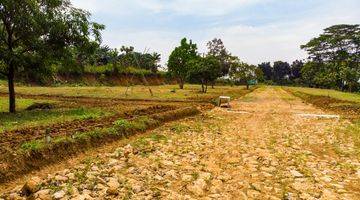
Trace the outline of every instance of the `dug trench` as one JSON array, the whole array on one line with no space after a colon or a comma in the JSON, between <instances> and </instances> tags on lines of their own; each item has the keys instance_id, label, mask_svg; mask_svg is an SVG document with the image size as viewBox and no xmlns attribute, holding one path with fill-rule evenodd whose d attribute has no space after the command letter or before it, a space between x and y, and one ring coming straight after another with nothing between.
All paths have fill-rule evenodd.
<instances>
[{"instance_id":1,"label":"dug trench","mask_svg":"<svg viewBox=\"0 0 360 200\"><path fill-rule=\"evenodd\" d=\"M2 133L3 137L0 138L0 154L0 158L5 155L11 153L19 147L23 143L27 141L39 139L44 138L45 134L47 134L52 137L57 137L66 135L70 135L79 132L84 132L96 129L97 128L103 128L110 127L116 120L120 118L125 119L131 119L140 116L149 115L168 111L176 109L178 107L163 105L157 106L151 106L146 108L129 110L122 113L118 113L114 115L98 118L93 119L77 120L59 123L48 126L39 126L27 128L19 129Z\"/></svg>"},{"instance_id":2,"label":"dug trench","mask_svg":"<svg viewBox=\"0 0 360 200\"><path fill-rule=\"evenodd\" d=\"M50 164L62 161L91 148L96 148L120 139L123 138L150 130L159 126L167 122L198 114L200 111L194 107L186 107L173 110L169 110L164 112L148 114L146 118L140 117L142 116L134 117L129 120L124 121L125 123L114 129L103 129L98 132L92 132L88 135L87 132L78 133L76 137L68 136L63 137L55 143L45 144L42 148L34 150L21 151L11 154L6 154L1 157L0 181L1 184L19 177L35 170L38 170ZM136 124L133 126L129 126L126 124Z\"/></svg>"}]
</instances>

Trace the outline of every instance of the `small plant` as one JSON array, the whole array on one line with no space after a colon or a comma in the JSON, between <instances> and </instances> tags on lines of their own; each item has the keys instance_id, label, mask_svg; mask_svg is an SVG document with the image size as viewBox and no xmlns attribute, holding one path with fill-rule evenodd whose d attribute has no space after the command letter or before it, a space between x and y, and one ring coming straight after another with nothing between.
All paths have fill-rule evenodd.
<instances>
[{"instance_id":1,"label":"small plant","mask_svg":"<svg viewBox=\"0 0 360 200\"><path fill-rule=\"evenodd\" d=\"M197 180L199 177L199 173L198 172L194 172L190 175L193 177L193 180Z\"/></svg>"},{"instance_id":2,"label":"small plant","mask_svg":"<svg viewBox=\"0 0 360 200\"><path fill-rule=\"evenodd\" d=\"M128 120L124 119L120 119L118 120L113 123L115 128L120 129L126 130L132 127L131 121L130 123Z\"/></svg>"},{"instance_id":3,"label":"small plant","mask_svg":"<svg viewBox=\"0 0 360 200\"><path fill-rule=\"evenodd\" d=\"M29 141L22 144L21 147L22 150L28 150L35 151L41 149L45 146L45 142L44 144L43 140L31 140L33 141Z\"/></svg>"},{"instance_id":4,"label":"small plant","mask_svg":"<svg viewBox=\"0 0 360 200\"><path fill-rule=\"evenodd\" d=\"M96 129L87 133L91 138L102 138L103 136L106 132L104 130L100 129Z\"/></svg>"},{"instance_id":5,"label":"small plant","mask_svg":"<svg viewBox=\"0 0 360 200\"><path fill-rule=\"evenodd\" d=\"M73 188L73 184L70 180L70 182L66 183L66 190L68 195L72 195L74 192Z\"/></svg>"},{"instance_id":6,"label":"small plant","mask_svg":"<svg viewBox=\"0 0 360 200\"><path fill-rule=\"evenodd\" d=\"M186 131L189 130L189 127L181 124L175 124L171 126L170 129L172 131L178 134Z\"/></svg>"},{"instance_id":7,"label":"small plant","mask_svg":"<svg viewBox=\"0 0 360 200\"><path fill-rule=\"evenodd\" d=\"M60 186L54 183L53 183L49 185L45 188L52 190L51 191L55 192L59 191L63 189L63 186Z\"/></svg>"},{"instance_id":8,"label":"small plant","mask_svg":"<svg viewBox=\"0 0 360 200\"><path fill-rule=\"evenodd\" d=\"M159 134L152 134L150 137L151 140L157 142L163 141L167 141L167 137L163 135Z\"/></svg>"}]
</instances>

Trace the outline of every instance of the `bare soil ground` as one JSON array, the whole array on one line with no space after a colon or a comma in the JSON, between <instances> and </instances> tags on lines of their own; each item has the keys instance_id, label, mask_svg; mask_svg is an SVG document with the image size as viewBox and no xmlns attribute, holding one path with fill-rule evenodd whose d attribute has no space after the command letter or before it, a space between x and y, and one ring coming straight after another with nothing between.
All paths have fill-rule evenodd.
<instances>
[{"instance_id":1,"label":"bare soil ground","mask_svg":"<svg viewBox=\"0 0 360 200\"><path fill-rule=\"evenodd\" d=\"M353 143L351 138L346 135L346 127L352 122L341 119L304 118L296 114L327 114L320 109L308 104L279 88L266 87L258 89L242 98L232 102L232 109L217 108L203 113L202 115L170 123L155 130L143 137L130 140L125 144L119 146L117 150L88 157L81 162L54 172L38 173L39 179L33 177L27 184L40 185L30 197L44 199L201 199L360 199L360 174L359 149ZM22 182L8 192L4 193L3 198L7 199L14 198L22 199L21 194Z\"/></svg>"}]
</instances>

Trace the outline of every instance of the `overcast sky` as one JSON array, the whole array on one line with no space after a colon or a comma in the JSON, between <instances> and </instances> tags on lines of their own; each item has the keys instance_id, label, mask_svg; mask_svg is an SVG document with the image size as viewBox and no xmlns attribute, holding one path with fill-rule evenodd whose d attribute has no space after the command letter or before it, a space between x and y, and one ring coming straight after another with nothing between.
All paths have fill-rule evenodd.
<instances>
[{"instance_id":1,"label":"overcast sky","mask_svg":"<svg viewBox=\"0 0 360 200\"><path fill-rule=\"evenodd\" d=\"M214 38L221 38L230 52L246 62L256 64L266 61L274 61L281 60L290 62L296 59L307 58L306 53L298 47L320 34L324 28L338 23L360 24L360 0L72 0L74 6L90 11L92 15L92 20L106 25L106 29L103 33L103 43L113 48L118 48L123 45L134 46L137 51L143 52L148 47L150 52L156 51L162 55L162 64L166 64L169 55L174 47L178 46L181 38L186 37L198 44L199 52L206 52L206 42Z\"/></svg>"}]
</instances>

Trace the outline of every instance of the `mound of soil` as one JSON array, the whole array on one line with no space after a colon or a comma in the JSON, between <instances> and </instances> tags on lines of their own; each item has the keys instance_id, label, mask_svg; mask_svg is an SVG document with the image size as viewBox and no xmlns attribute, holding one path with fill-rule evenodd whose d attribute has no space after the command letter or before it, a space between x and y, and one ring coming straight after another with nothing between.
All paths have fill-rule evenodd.
<instances>
[{"instance_id":1,"label":"mound of soil","mask_svg":"<svg viewBox=\"0 0 360 200\"><path fill-rule=\"evenodd\" d=\"M35 103L26 108L26 110L30 111L33 110L49 110L55 108L55 105L51 103Z\"/></svg>"}]
</instances>

